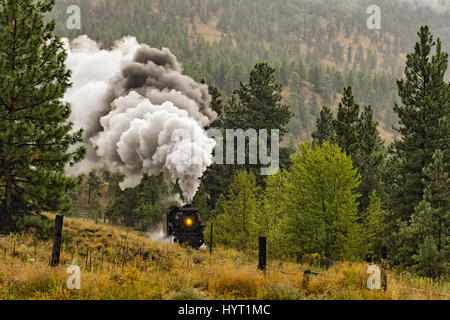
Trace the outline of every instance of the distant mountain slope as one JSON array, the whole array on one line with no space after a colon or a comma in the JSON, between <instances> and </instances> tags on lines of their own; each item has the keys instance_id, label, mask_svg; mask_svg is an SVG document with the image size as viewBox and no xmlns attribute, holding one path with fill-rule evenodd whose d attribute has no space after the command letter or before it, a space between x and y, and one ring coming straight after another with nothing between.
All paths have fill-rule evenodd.
<instances>
[{"instance_id":1,"label":"distant mountain slope","mask_svg":"<svg viewBox=\"0 0 450 320\"><path fill-rule=\"evenodd\" d=\"M133 0L124 2L119 0L59 0L52 16L56 18L58 34L70 37L86 34L108 46L125 35L134 35L141 41L155 47L169 47L183 63L186 72L198 80L205 78L207 83L216 86L227 95L248 77L248 73L257 61L266 60L276 67L279 80L287 87L283 94L294 110L295 117L290 125L291 132L296 138L309 137L322 104L335 105L344 86L353 85L357 102L374 106L384 137L391 140L391 127L396 121L392 107L397 98L395 80L402 75L406 54L412 51L419 25L428 24L436 35L442 38L446 50L450 49L450 7L446 10L428 5L417 8L413 1L374 0L288 0L284 1L258 0ZM66 9L72 3L81 7L82 30L68 30L66 26ZM368 16L366 9L373 3L381 7L382 30L368 30L366 23Z\"/></svg>"}]
</instances>

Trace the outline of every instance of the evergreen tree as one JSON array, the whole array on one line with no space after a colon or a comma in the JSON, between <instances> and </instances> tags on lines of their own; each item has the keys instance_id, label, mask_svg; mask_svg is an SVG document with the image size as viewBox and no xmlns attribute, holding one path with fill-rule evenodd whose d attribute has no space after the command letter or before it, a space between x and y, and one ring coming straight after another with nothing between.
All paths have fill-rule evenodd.
<instances>
[{"instance_id":1,"label":"evergreen tree","mask_svg":"<svg viewBox=\"0 0 450 320\"><path fill-rule=\"evenodd\" d=\"M355 160L355 156L358 151L359 144L358 133L359 113L360 109L359 105L355 103L351 86L344 89L343 97L338 106L337 116L333 124L336 134L336 141L339 146L343 148L347 155L351 156L352 160Z\"/></svg>"},{"instance_id":2,"label":"evergreen tree","mask_svg":"<svg viewBox=\"0 0 450 320\"><path fill-rule=\"evenodd\" d=\"M350 64L348 65L352 64L353 58L353 50L352 46L349 46L347 50L347 64Z\"/></svg>"},{"instance_id":3,"label":"evergreen tree","mask_svg":"<svg viewBox=\"0 0 450 320\"><path fill-rule=\"evenodd\" d=\"M321 94L321 89L322 73L320 68L318 65L314 65L310 67L309 72L309 80L313 86L315 91L320 94Z\"/></svg>"},{"instance_id":4,"label":"evergreen tree","mask_svg":"<svg viewBox=\"0 0 450 320\"><path fill-rule=\"evenodd\" d=\"M96 223L97 223L99 218L102 216L102 212L103 210L99 199L100 193L98 192L93 192L92 195L91 201L90 201L88 209L88 215L90 218L94 218Z\"/></svg>"},{"instance_id":5,"label":"evergreen tree","mask_svg":"<svg viewBox=\"0 0 450 320\"><path fill-rule=\"evenodd\" d=\"M235 166L226 166L219 164L212 164L205 173L202 178L201 191L205 192L205 197L202 201L206 201L208 205L208 211L214 208L218 199L229 187L233 180L235 172ZM209 93L212 97L211 106L212 109L218 113L218 117L211 125L211 127L221 130L223 136L225 137L225 130L221 127L223 126L224 108L220 91L215 86L209 86ZM201 214L205 216L209 222L211 217L205 211ZM200 200L196 198L198 197L200 190L199 191L194 199L195 204Z\"/></svg>"},{"instance_id":6,"label":"evergreen tree","mask_svg":"<svg viewBox=\"0 0 450 320\"><path fill-rule=\"evenodd\" d=\"M79 201L81 193L83 176L79 176L78 178L79 180L74 188L69 190L67 193L67 196L69 200L69 205L67 210L64 215L76 215L80 213L79 210Z\"/></svg>"},{"instance_id":7,"label":"evergreen tree","mask_svg":"<svg viewBox=\"0 0 450 320\"><path fill-rule=\"evenodd\" d=\"M211 209L215 208L217 201L222 194L226 193L226 191L232 183L234 176L237 171L238 166L234 165L212 164L205 173L202 178L202 185L204 186L204 190L208 195L208 204Z\"/></svg>"},{"instance_id":8,"label":"evergreen tree","mask_svg":"<svg viewBox=\"0 0 450 320\"><path fill-rule=\"evenodd\" d=\"M52 34L56 25L53 21L48 23L44 22L44 14L52 10L55 0L34 1L30 0L6 0L0 2L0 79L0 175L1 187L0 233L9 233L15 229L14 218L34 212L60 210L64 212L71 205L66 192L75 186L75 181L65 176L64 167L80 160L84 155L85 149L81 147L71 151L69 146L82 141L82 130L71 134L72 124L68 122L71 111L70 105L60 101L70 84L70 72L66 70L65 63L66 55L61 41Z\"/></svg>"},{"instance_id":9,"label":"evergreen tree","mask_svg":"<svg viewBox=\"0 0 450 320\"><path fill-rule=\"evenodd\" d=\"M239 128L245 130L249 128L257 129L279 129L281 137L288 131L286 127L292 115L288 106L281 103L282 99L281 93L282 89L282 85L275 82L275 69L271 68L267 63L258 63L251 72L248 84L241 83L240 88L234 91L233 97L225 108L223 123L224 128Z\"/></svg>"},{"instance_id":10,"label":"evergreen tree","mask_svg":"<svg viewBox=\"0 0 450 320\"><path fill-rule=\"evenodd\" d=\"M422 244L419 244L418 253L412 257L417 263L415 270L420 274L435 279L444 272L449 273L449 265L448 260L443 260L442 255L438 250L435 241L432 236L427 236Z\"/></svg>"},{"instance_id":11,"label":"evergreen tree","mask_svg":"<svg viewBox=\"0 0 450 320\"><path fill-rule=\"evenodd\" d=\"M220 127L221 123L220 118L223 112L223 105L220 91L215 87L213 86L208 86L208 91L212 98L210 106L212 110L213 110L217 113L218 117L215 122L211 124L211 127Z\"/></svg>"},{"instance_id":12,"label":"evergreen tree","mask_svg":"<svg viewBox=\"0 0 450 320\"><path fill-rule=\"evenodd\" d=\"M296 72L292 72L289 86L291 87L294 94L301 95L302 93L302 88L304 87L304 83L300 75Z\"/></svg>"},{"instance_id":13,"label":"evergreen tree","mask_svg":"<svg viewBox=\"0 0 450 320\"><path fill-rule=\"evenodd\" d=\"M100 189L103 185L104 184L102 180L100 175L94 170L88 174L87 182L88 188L88 205L89 203L90 205L93 194L97 193L98 194L100 193Z\"/></svg>"},{"instance_id":14,"label":"evergreen tree","mask_svg":"<svg viewBox=\"0 0 450 320\"><path fill-rule=\"evenodd\" d=\"M314 118L317 118L319 116L320 112L320 106L318 102L317 96L315 95L314 94L311 100L309 105L308 105L310 113Z\"/></svg>"},{"instance_id":15,"label":"evergreen tree","mask_svg":"<svg viewBox=\"0 0 450 320\"><path fill-rule=\"evenodd\" d=\"M143 231L147 231L157 223L161 221L166 209L175 203L167 199L170 191L167 185L164 181L163 175L155 176L144 175L140 184L134 188L129 188L122 191L118 185L121 181L115 174L113 179L114 185L109 185L114 191L111 196L105 212L107 216L112 222L122 224L129 227L133 227Z\"/></svg>"},{"instance_id":16,"label":"evergreen tree","mask_svg":"<svg viewBox=\"0 0 450 320\"><path fill-rule=\"evenodd\" d=\"M205 191L205 187L203 183L202 183L199 188L192 202L193 207L197 208L199 210L200 216L202 223L205 223L212 220L211 211L210 213L209 204L209 198L210 198L209 194Z\"/></svg>"},{"instance_id":17,"label":"evergreen tree","mask_svg":"<svg viewBox=\"0 0 450 320\"><path fill-rule=\"evenodd\" d=\"M340 147L351 157L354 164L361 176L361 183L358 190L361 195L359 202L359 210L361 214L368 208L370 201L370 196L374 190L380 192L380 185L381 173L384 157L384 152L383 141L379 135L378 124L374 119L373 111L370 106L366 106L360 116L359 113L359 106L355 103L351 87L344 88L344 95L339 105L338 110L337 119L334 118L330 108L324 106L317 121L317 129L312 135L314 143L321 145L325 141L337 142Z\"/></svg>"},{"instance_id":18,"label":"evergreen tree","mask_svg":"<svg viewBox=\"0 0 450 320\"><path fill-rule=\"evenodd\" d=\"M279 129L281 138L287 131L287 125L292 115L287 105L282 104L282 85L275 82L275 69L271 68L267 63L258 63L250 74L249 83L241 83L240 88L235 90L228 103L224 105L219 124L222 130L229 129L256 129L268 129L268 148L270 152L271 140L271 135L270 130L275 129ZM236 173L244 168L248 169L252 169L257 177L258 184L262 184L263 180L259 173L259 165L217 165L213 164L207 171L202 179L206 192L211 196L208 200L211 209L215 207L215 203L221 194L228 189L231 184ZM288 166L287 156L290 152L281 147L280 154L280 161L282 165ZM218 99L218 95L215 95L215 105L219 104Z\"/></svg>"},{"instance_id":19,"label":"evergreen tree","mask_svg":"<svg viewBox=\"0 0 450 320\"><path fill-rule=\"evenodd\" d=\"M400 263L405 267L411 267L423 275L432 277L436 277L444 273L450 273L450 265L448 258L450 251L450 180L448 172L445 167L443 151L438 150L434 153L433 162L428 167L423 170L425 177L423 181L425 185L423 200L419 203L411 217L410 222L401 222L399 233L395 234L397 244L401 244L399 249L394 251L393 256L396 262Z\"/></svg>"},{"instance_id":20,"label":"evergreen tree","mask_svg":"<svg viewBox=\"0 0 450 320\"><path fill-rule=\"evenodd\" d=\"M360 117L357 128L358 140L358 150L355 156L355 164L362 178L362 180L358 190L361 195L359 200L360 206L360 212L364 211L368 208L370 201L370 197L373 191L377 191L378 195L380 192L380 187L381 171L385 154L384 150L383 141L379 134L378 127L378 123L374 120L373 111L370 106L366 106Z\"/></svg>"},{"instance_id":21,"label":"evergreen tree","mask_svg":"<svg viewBox=\"0 0 450 320\"><path fill-rule=\"evenodd\" d=\"M383 245L382 238L383 240L383 220L386 216L386 212L381 208L381 199L376 195L376 191L373 191L369 197L369 204L367 208L361 216L361 224L363 233L364 243L367 252L374 254L380 258L381 256L381 249Z\"/></svg>"},{"instance_id":22,"label":"evergreen tree","mask_svg":"<svg viewBox=\"0 0 450 320\"><path fill-rule=\"evenodd\" d=\"M405 71L405 79L397 80L398 92L402 103L395 105L394 109L399 117L399 126L395 129L400 133L401 137L393 143L393 155L399 159L392 184L395 186L390 204L397 220L397 218L407 221L422 198L424 187L422 181L424 177L423 169L431 163L434 151L438 149L442 150L445 160L450 158L450 126L449 122L450 106L450 85L444 79L448 64L448 54L441 51L442 46L439 38L436 44L427 26L421 27L418 34L419 40L415 46L414 52L407 55L407 59ZM431 56L431 49L436 46L435 56Z\"/></svg>"},{"instance_id":23,"label":"evergreen tree","mask_svg":"<svg viewBox=\"0 0 450 320\"><path fill-rule=\"evenodd\" d=\"M334 141L335 137L335 132L333 120L333 115L330 108L324 105L320 112L320 116L317 120L316 131L312 133L312 136L314 143L321 145L326 141L330 142Z\"/></svg>"}]
</instances>

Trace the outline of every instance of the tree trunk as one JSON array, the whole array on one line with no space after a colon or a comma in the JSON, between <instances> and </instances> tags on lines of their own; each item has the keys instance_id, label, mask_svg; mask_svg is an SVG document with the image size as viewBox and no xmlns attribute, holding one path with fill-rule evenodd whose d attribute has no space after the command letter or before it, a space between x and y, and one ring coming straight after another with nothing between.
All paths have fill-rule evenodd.
<instances>
[{"instance_id":1,"label":"tree trunk","mask_svg":"<svg viewBox=\"0 0 450 320\"><path fill-rule=\"evenodd\" d=\"M88 205L90 205L91 201L91 196L92 188L90 183L88 183Z\"/></svg>"},{"instance_id":2,"label":"tree trunk","mask_svg":"<svg viewBox=\"0 0 450 320\"><path fill-rule=\"evenodd\" d=\"M5 184L6 182L5 191L5 197L2 210L0 213L0 234L6 235L11 233L15 231L15 224L13 218L13 200L12 191L13 181L12 166L10 162L6 160L5 169Z\"/></svg>"},{"instance_id":3,"label":"tree trunk","mask_svg":"<svg viewBox=\"0 0 450 320\"><path fill-rule=\"evenodd\" d=\"M15 231L15 226L14 221L13 221L11 212L7 208L3 207L3 209L0 213L0 234L5 235L7 235Z\"/></svg>"},{"instance_id":4,"label":"tree trunk","mask_svg":"<svg viewBox=\"0 0 450 320\"><path fill-rule=\"evenodd\" d=\"M4 170L5 188L5 197L3 205L3 209L0 215L0 234L8 234L15 231L15 223L13 219L13 194L12 192L14 176L13 178L14 163L9 154L6 154ZM15 99L13 98L15 95L15 84L14 84L10 93L11 99L9 102L9 120L10 128L7 129L8 135L7 144L11 146L13 137L10 131L14 123L14 118L13 116L15 108ZM11 69L14 73L16 66L16 51L17 29L17 23L15 15L14 18L13 39L11 59Z\"/></svg>"}]
</instances>

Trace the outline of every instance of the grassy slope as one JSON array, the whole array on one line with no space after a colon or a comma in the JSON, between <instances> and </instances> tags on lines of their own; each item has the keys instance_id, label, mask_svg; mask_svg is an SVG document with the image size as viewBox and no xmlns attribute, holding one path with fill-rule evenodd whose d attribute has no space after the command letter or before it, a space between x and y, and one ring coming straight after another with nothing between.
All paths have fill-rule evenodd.
<instances>
[{"instance_id":1,"label":"grassy slope","mask_svg":"<svg viewBox=\"0 0 450 320\"><path fill-rule=\"evenodd\" d=\"M438 295L438 291L450 295L450 284L432 285L428 280L416 278L406 279L394 273L388 275L388 292L365 290L367 265L360 263L345 263L336 265L320 275L312 276L309 284L305 286L302 270L309 266L271 260L266 274L256 270L256 259L233 250L216 249L211 257L207 250L195 251L172 244L154 242L143 234L117 227L96 224L92 221L73 218L64 218L64 232L72 237L72 245L64 248L61 267L52 268L47 266L51 251L51 241L34 243L30 236L19 237L0 237L0 299L448 299L449 296ZM82 270L81 290L67 290L66 285L68 275L65 271L70 262L76 258ZM153 260L143 261L142 256L137 253L139 249L150 250ZM411 290L412 286L423 291ZM90 259L86 259L88 251Z\"/></svg>"}]
</instances>

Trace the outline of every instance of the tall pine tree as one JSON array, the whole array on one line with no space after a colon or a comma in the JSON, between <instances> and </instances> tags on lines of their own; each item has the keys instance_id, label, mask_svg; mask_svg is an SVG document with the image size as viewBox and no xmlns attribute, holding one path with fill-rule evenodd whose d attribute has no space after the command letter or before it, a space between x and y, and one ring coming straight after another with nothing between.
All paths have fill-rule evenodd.
<instances>
[{"instance_id":1,"label":"tall pine tree","mask_svg":"<svg viewBox=\"0 0 450 320\"><path fill-rule=\"evenodd\" d=\"M337 117L333 119L333 114L329 108L324 106L317 121L317 129L312 135L314 142L320 145L326 140L336 142L351 158L354 164L361 176L361 183L358 190L361 195L359 202L360 213L362 213L369 207L371 194L374 190L380 193L380 176L384 158L384 152L383 141L379 135L378 124L374 119L374 115L371 106L366 106L360 116L360 107L354 100L351 86L344 89L344 95L338 107Z\"/></svg>"},{"instance_id":2,"label":"tall pine tree","mask_svg":"<svg viewBox=\"0 0 450 320\"><path fill-rule=\"evenodd\" d=\"M434 154L432 163L423 170L425 177L422 181L425 185L423 200L419 203L411 217L410 222L402 222L399 232L394 234L397 246L399 244L400 249L395 251L392 256L396 262L401 264L405 267L411 267L418 272L423 275L435 278L444 273L450 273L450 264L448 260L450 251L450 181L448 172L445 168L444 157L442 150L437 150Z\"/></svg>"},{"instance_id":3,"label":"tall pine tree","mask_svg":"<svg viewBox=\"0 0 450 320\"><path fill-rule=\"evenodd\" d=\"M330 142L334 141L335 136L335 132L333 120L333 115L330 108L324 105L320 112L320 116L317 120L316 131L312 133L312 136L314 143L321 145L326 141Z\"/></svg>"},{"instance_id":4,"label":"tall pine tree","mask_svg":"<svg viewBox=\"0 0 450 320\"><path fill-rule=\"evenodd\" d=\"M228 105L225 106L224 113L224 118L222 121L224 128L231 129L239 128L245 130L249 128L256 129L268 129L266 130L276 129L280 129L280 136L283 136L287 131L286 127L292 115L289 106L282 104L282 95L281 97L282 85L275 82L275 69L271 68L267 63L258 63L251 72L248 85L241 83L240 88L234 91L233 96Z\"/></svg>"},{"instance_id":5,"label":"tall pine tree","mask_svg":"<svg viewBox=\"0 0 450 320\"><path fill-rule=\"evenodd\" d=\"M70 72L66 70L65 63L66 55L61 41L53 35L55 22L45 23L44 14L52 10L55 0L2 0L0 4L0 180L1 185L0 233L9 233L15 229L15 219L20 216L44 210L64 210L70 202L67 191L76 185L74 180L65 176L64 169L67 164L79 161L84 155L85 151L82 146L74 150L69 150L70 146L82 140L82 130L71 134L72 126L68 121L71 111L70 105L60 101L70 84Z\"/></svg>"},{"instance_id":6,"label":"tall pine tree","mask_svg":"<svg viewBox=\"0 0 450 320\"><path fill-rule=\"evenodd\" d=\"M450 85L444 79L448 64L448 54L441 51L441 41L434 42L433 37L430 33L428 27L424 26L420 28L418 35L419 39L415 46L414 52L407 55L407 59L404 79L398 80L398 92L401 99L401 104L396 104L394 108L399 117L399 125L396 129L402 137L393 143L393 154L396 159L395 174L390 175L394 178L391 183L394 187L391 202L392 209L395 214L393 218L407 221L417 205L422 200L424 187L422 181L425 177L422 169L426 167L432 162L432 157L435 150L440 149L444 154L444 159L449 160L450 130L449 118L450 110ZM433 47L437 48L434 56L431 51Z\"/></svg>"},{"instance_id":7,"label":"tall pine tree","mask_svg":"<svg viewBox=\"0 0 450 320\"><path fill-rule=\"evenodd\" d=\"M276 82L275 75L275 69L271 67L266 63L258 63L251 72L248 83L241 83L239 88L234 91L232 96L229 100L223 107L219 120L215 122L214 127L218 122L223 132L227 129L242 129L244 130L253 129L257 130L262 129L268 129L268 148L270 152L271 140L271 129L279 129L281 138L287 131L287 125L292 115L289 106L282 103L282 85ZM252 170L256 177L258 184L263 184L264 181L259 173L260 165L228 165L225 166L221 165L212 165L205 174L203 181L206 190L210 196L210 205L213 206L223 191L228 189L235 174L240 170L245 169ZM280 162L281 166L289 166L289 156L290 152L289 148L280 148ZM220 108L219 96L215 90L211 91L213 98L213 106L216 106L217 112Z\"/></svg>"},{"instance_id":8,"label":"tall pine tree","mask_svg":"<svg viewBox=\"0 0 450 320\"><path fill-rule=\"evenodd\" d=\"M358 139L359 144L357 154L356 152L354 162L362 178L358 190L361 195L359 202L360 213L364 211L369 207L370 201L370 197L373 191L380 193L380 187L381 171L385 155L384 142L382 138L380 137L378 129L378 124L374 119L374 115L371 106L366 106L359 119L357 127Z\"/></svg>"},{"instance_id":9,"label":"tall pine tree","mask_svg":"<svg viewBox=\"0 0 450 320\"><path fill-rule=\"evenodd\" d=\"M351 87L344 88L344 89L343 97L338 106L337 118L334 122L334 126L336 134L336 141L339 146L343 148L347 155L351 156L353 161L359 145L358 136L358 130L359 113L360 109L359 105L355 103Z\"/></svg>"}]
</instances>

